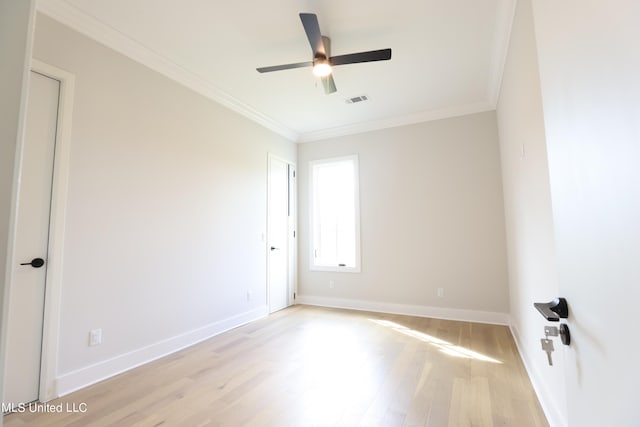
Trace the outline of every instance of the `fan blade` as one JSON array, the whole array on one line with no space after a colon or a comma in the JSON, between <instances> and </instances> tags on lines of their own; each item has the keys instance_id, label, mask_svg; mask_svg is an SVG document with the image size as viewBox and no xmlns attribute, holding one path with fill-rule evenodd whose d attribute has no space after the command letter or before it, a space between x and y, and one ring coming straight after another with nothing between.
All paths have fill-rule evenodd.
<instances>
[{"instance_id":1,"label":"fan blade","mask_svg":"<svg viewBox=\"0 0 640 427\"><path fill-rule=\"evenodd\" d=\"M259 73L271 72L290 69L306 67L310 67L314 65L312 61L303 62L290 64L279 65L256 68Z\"/></svg>"},{"instance_id":2,"label":"fan blade","mask_svg":"<svg viewBox=\"0 0 640 427\"><path fill-rule=\"evenodd\" d=\"M332 74L328 74L330 75L321 78L322 83L324 88L325 94L329 94L333 93L337 91L334 80Z\"/></svg>"},{"instance_id":3,"label":"fan blade","mask_svg":"<svg viewBox=\"0 0 640 427\"><path fill-rule=\"evenodd\" d=\"M311 47L313 54L314 59L318 53L326 57L325 49L321 34L317 17L315 14L307 13L300 13L299 15L302 22L303 26Z\"/></svg>"},{"instance_id":4,"label":"fan blade","mask_svg":"<svg viewBox=\"0 0 640 427\"><path fill-rule=\"evenodd\" d=\"M355 53L335 56L329 58L329 61L332 66L342 65L356 63L370 62L387 60L391 60L391 49L381 49L383 50L378 50Z\"/></svg>"}]
</instances>

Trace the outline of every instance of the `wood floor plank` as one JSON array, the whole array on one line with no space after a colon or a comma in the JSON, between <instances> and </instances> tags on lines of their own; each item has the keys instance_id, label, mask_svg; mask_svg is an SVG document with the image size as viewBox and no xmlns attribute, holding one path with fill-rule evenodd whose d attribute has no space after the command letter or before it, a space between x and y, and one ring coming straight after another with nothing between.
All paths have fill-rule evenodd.
<instances>
[{"instance_id":1,"label":"wood floor plank","mask_svg":"<svg viewBox=\"0 0 640 427\"><path fill-rule=\"evenodd\" d=\"M8 427L105 426L287 426L408 426L519 426L543 427L548 425L531 385L508 328L502 326L305 306L294 306L186 349L51 402L49 404L87 405L87 413L15 413L4 416L4 425Z\"/></svg>"}]
</instances>

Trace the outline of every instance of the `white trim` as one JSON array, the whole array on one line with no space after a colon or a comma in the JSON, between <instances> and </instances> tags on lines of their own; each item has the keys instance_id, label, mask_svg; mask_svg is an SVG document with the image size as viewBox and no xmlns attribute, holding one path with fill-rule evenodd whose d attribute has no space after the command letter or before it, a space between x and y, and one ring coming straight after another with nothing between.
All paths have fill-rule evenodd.
<instances>
[{"instance_id":1,"label":"white trim","mask_svg":"<svg viewBox=\"0 0 640 427\"><path fill-rule=\"evenodd\" d=\"M59 322L61 307L62 270L63 262L64 237L70 149L71 139L73 102L75 76L70 73L37 60L33 58L30 70L49 77L60 82L57 128L53 163L53 177L51 193L51 204L47 261L43 330L42 334L41 366L39 394L39 401L47 401L57 397L55 393L55 381L58 353Z\"/></svg>"},{"instance_id":2,"label":"white trim","mask_svg":"<svg viewBox=\"0 0 640 427\"><path fill-rule=\"evenodd\" d=\"M297 133L280 123L235 98L200 76L190 71L95 18L88 15L72 5L62 0L41 0L36 3L38 11L115 50L134 60L199 93L239 114L292 141L296 141L298 137Z\"/></svg>"},{"instance_id":3,"label":"white trim","mask_svg":"<svg viewBox=\"0 0 640 427\"><path fill-rule=\"evenodd\" d=\"M495 104L482 102L480 103L427 111L417 113L403 116L371 121L352 124L338 127L300 134L297 143L303 143L317 141L332 138L390 128L405 126L420 123L462 116L489 111L495 110Z\"/></svg>"},{"instance_id":4,"label":"white trim","mask_svg":"<svg viewBox=\"0 0 640 427\"><path fill-rule=\"evenodd\" d=\"M509 50L512 27L515 16L516 8L516 0L503 2L497 7L499 8L496 19L496 30L502 29L494 34L494 51L492 55L490 69L487 95L490 105L497 106L506 62Z\"/></svg>"},{"instance_id":5,"label":"white trim","mask_svg":"<svg viewBox=\"0 0 640 427\"><path fill-rule=\"evenodd\" d=\"M289 163L289 195L290 211L288 228L289 236L288 242L289 254L289 269L288 271L290 284L289 291L289 305L294 304L296 299L298 278L297 276L298 262L298 252L297 235L298 231L297 220L297 168L295 163Z\"/></svg>"},{"instance_id":6,"label":"white trim","mask_svg":"<svg viewBox=\"0 0 640 427\"><path fill-rule=\"evenodd\" d=\"M297 299L298 304L366 311L434 318L481 323L504 325L509 325L510 321L510 317L507 313L503 313L461 309L415 305L359 300L324 297L305 295L299 295Z\"/></svg>"},{"instance_id":7,"label":"white trim","mask_svg":"<svg viewBox=\"0 0 640 427\"><path fill-rule=\"evenodd\" d=\"M299 133L228 94L204 78L190 71L86 13L64 0L41 0L36 3L38 11L111 48L222 105L238 113L293 142L308 142L437 120L488 111L495 110L507 51L511 25L515 8L515 0L510 0L498 13L497 21L505 19L511 14L511 20L504 31L496 34L497 49L492 58L492 69L487 86L487 101L472 104L419 112L404 116L358 123L310 132Z\"/></svg>"},{"instance_id":8,"label":"white trim","mask_svg":"<svg viewBox=\"0 0 640 427\"><path fill-rule=\"evenodd\" d=\"M240 326L267 316L268 310L267 306L263 306L256 309L218 321L191 331L147 346L80 369L60 375L57 380L57 392L60 397L93 384L163 357Z\"/></svg>"},{"instance_id":9,"label":"white trim","mask_svg":"<svg viewBox=\"0 0 640 427\"><path fill-rule=\"evenodd\" d=\"M554 399L552 397L543 381L539 381L540 376L535 368L535 366L523 351L523 348L517 328L512 322L509 327L521 359L524 365L530 380L550 426L555 427L566 427L568 425Z\"/></svg>"}]
</instances>

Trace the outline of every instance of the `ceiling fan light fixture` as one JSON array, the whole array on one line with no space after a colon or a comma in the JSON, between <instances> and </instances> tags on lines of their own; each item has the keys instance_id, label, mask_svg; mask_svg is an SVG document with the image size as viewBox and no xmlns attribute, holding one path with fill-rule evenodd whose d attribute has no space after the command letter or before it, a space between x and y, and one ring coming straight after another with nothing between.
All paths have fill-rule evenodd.
<instances>
[{"instance_id":1,"label":"ceiling fan light fixture","mask_svg":"<svg viewBox=\"0 0 640 427\"><path fill-rule=\"evenodd\" d=\"M312 66L314 75L320 77L326 96L337 91L332 72L332 66L352 64L379 61L391 60L391 48L346 54L335 56L331 56L331 42L330 38L321 34L317 16L312 13L300 13L299 16L312 51L313 57L312 61L287 64L265 67L260 67L255 69L260 73L292 69Z\"/></svg>"},{"instance_id":2,"label":"ceiling fan light fixture","mask_svg":"<svg viewBox=\"0 0 640 427\"><path fill-rule=\"evenodd\" d=\"M332 69L330 65L326 59L324 60L319 60L314 63L313 70L314 75L318 77L325 77L332 73Z\"/></svg>"}]
</instances>

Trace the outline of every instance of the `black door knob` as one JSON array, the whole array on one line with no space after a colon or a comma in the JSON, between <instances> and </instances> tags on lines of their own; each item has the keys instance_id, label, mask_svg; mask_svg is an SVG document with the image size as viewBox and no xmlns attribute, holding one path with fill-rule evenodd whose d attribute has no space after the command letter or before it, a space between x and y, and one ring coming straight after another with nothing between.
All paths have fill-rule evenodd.
<instances>
[{"instance_id":1,"label":"black door knob","mask_svg":"<svg viewBox=\"0 0 640 427\"><path fill-rule=\"evenodd\" d=\"M30 262L26 263L22 263L19 265L30 265L35 268L39 268L43 266L45 263L45 261L41 258L35 258Z\"/></svg>"},{"instance_id":2,"label":"black door knob","mask_svg":"<svg viewBox=\"0 0 640 427\"><path fill-rule=\"evenodd\" d=\"M271 251L278 250L280 249L277 247L271 246L270 249Z\"/></svg>"}]
</instances>

